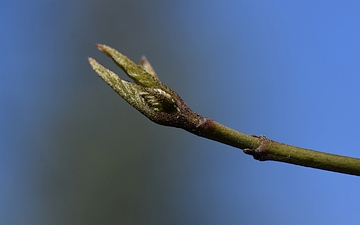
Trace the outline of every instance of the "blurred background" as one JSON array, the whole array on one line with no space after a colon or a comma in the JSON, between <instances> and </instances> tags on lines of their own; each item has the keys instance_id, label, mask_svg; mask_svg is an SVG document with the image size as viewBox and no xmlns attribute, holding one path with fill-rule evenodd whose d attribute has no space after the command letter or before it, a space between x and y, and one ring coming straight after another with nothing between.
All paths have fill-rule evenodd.
<instances>
[{"instance_id":1,"label":"blurred background","mask_svg":"<svg viewBox=\"0 0 360 225\"><path fill-rule=\"evenodd\" d=\"M0 224L352 224L358 224L360 220L360 181L358 177L274 162L258 162L238 149L198 137L182 130L154 124L125 102L93 72L86 58L91 56L126 79L124 73L106 56L95 48L95 43L103 43L115 48L136 62L145 54L162 81L177 92L193 110L244 133L263 134L272 139L289 144L337 154L360 157L360 1L115 1L1 1L0 6L1 73L0 92Z\"/></svg>"}]
</instances>

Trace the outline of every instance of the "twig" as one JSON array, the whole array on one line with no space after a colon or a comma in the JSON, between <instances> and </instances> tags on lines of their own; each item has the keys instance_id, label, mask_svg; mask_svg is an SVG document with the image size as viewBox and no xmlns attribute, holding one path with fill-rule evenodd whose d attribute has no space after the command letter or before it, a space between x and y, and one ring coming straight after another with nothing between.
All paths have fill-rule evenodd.
<instances>
[{"instance_id":1,"label":"twig","mask_svg":"<svg viewBox=\"0 0 360 225\"><path fill-rule=\"evenodd\" d=\"M125 100L131 105L147 117L154 122L162 125L175 127L183 129L199 136L214 140L243 150L247 154L252 155L256 160L263 161L271 160L336 172L360 176L360 159L337 155L296 147L273 141L263 136L247 135L234 130L192 111L185 103L176 92L164 85L158 78L154 70L146 58L142 58L140 65L137 65L125 56L118 52L114 49L105 45L98 44L97 48L112 58L118 66L120 66L135 83L130 82L120 79L116 74L99 64L96 60L89 58L89 62L96 73L109 85Z\"/></svg>"}]
</instances>

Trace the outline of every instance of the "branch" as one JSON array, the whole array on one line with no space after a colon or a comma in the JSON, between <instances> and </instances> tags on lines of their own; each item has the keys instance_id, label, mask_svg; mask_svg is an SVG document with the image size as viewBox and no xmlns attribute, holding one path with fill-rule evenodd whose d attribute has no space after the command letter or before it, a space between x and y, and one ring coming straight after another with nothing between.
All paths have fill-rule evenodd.
<instances>
[{"instance_id":1,"label":"branch","mask_svg":"<svg viewBox=\"0 0 360 225\"><path fill-rule=\"evenodd\" d=\"M97 48L112 58L117 65L120 66L135 83L127 81L121 79L113 72L100 65L96 60L89 58L89 62L96 73L109 85L125 100L131 105L147 117L154 122L162 125L180 128L202 137L214 140L243 150L244 153L252 155L254 159L261 161L266 161L271 160L336 172L347 174L360 176L360 159L326 153L292 146L270 140L264 136L247 135L234 130L192 111L185 103L176 92L164 85L158 78L154 70L144 56L138 66L125 56L109 46L98 44Z\"/></svg>"}]
</instances>

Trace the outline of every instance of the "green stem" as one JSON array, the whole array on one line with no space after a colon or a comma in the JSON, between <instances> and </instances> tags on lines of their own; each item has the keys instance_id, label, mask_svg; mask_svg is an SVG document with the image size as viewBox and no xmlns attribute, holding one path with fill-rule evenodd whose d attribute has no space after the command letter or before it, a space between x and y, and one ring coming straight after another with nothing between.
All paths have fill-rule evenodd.
<instances>
[{"instance_id":1,"label":"green stem","mask_svg":"<svg viewBox=\"0 0 360 225\"><path fill-rule=\"evenodd\" d=\"M194 134L242 149L247 154L251 155L256 159L262 161L271 160L342 173L360 176L360 159L342 156L310 150L292 146L273 141L263 136L258 137L244 134L235 130L229 128L208 118L206 118L192 111L185 103L178 94L163 84L158 78L150 64L145 58L138 66L125 56L109 46L98 44L97 47L112 58L136 83L132 83L121 79L115 74L101 65L93 59L89 57L89 62L97 74L118 93L125 100L148 118L156 123L163 125L181 128Z\"/></svg>"},{"instance_id":2,"label":"green stem","mask_svg":"<svg viewBox=\"0 0 360 225\"><path fill-rule=\"evenodd\" d=\"M207 118L206 122L205 123L202 128L202 133L201 131L199 136L201 136L219 142L238 148L243 149L255 149L259 147L261 143L261 141L257 138L253 136L249 135L247 135L238 131L232 129L212 120L212 119Z\"/></svg>"},{"instance_id":3,"label":"green stem","mask_svg":"<svg viewBox=\"0 0 360 225\"><path fill-rule=\"evenodd\" d=\"M260 161L267 161L269 160L282 162L320 169L347 174L360 176L360 159L321 152L298 147L293 146L273 141L263 136L256 137L242 133L227 127L210 119L208 119L204 126L200 136L210 139L238 148L243 149L244 153L251 155L256 159Z\"/></svg>"}]
</instances>

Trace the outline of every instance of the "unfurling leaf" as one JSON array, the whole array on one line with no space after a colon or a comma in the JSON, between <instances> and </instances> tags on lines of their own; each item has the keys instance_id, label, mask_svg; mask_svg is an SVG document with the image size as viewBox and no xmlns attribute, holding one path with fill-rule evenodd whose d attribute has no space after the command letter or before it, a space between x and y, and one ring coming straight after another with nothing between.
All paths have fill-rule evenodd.
<instances>
[{"instance_id":1,"label":"unfurling leaf","mask_svg":"<svg viewBox=\"0 0 360 225\"><path fill-rule=\"evenodd\" d=\"M200 132L198 128L207 120L198 114L193 112L184 102L179 96L178 94L163 84L158 78L154 70L148 60L144 56L141 60L140 65L137 65L125 56L109 46L98 44L97 48L105 53L113 59L127 74L130 77L136 82L132 83L121 79L113 72L100 65L96 60L89 58L89 62L96 73L109 85L125 100L131 105L151 120L159 124L164 125L182 128L189 131L197 134Z\"/></svg>"},{"instance_id":2,"label":"unfurling leaf","mask_svg":"<svg viewBox=\"0 0 360 225\"><path fill-rule=\"evenodd\" d=\"M151 70L152 68L149 62L144 61L142 65L143 67L137 65L128 58L109 46L99 44L98 43L97 48L105 53L113 59L115 63L123 69L135 82L136 83L142 86L151 87L156 87L160 88L161 87L161 83L158 79L156 75L151 74L147 72L147 70Z\"/></svg>"}]
</instances>

